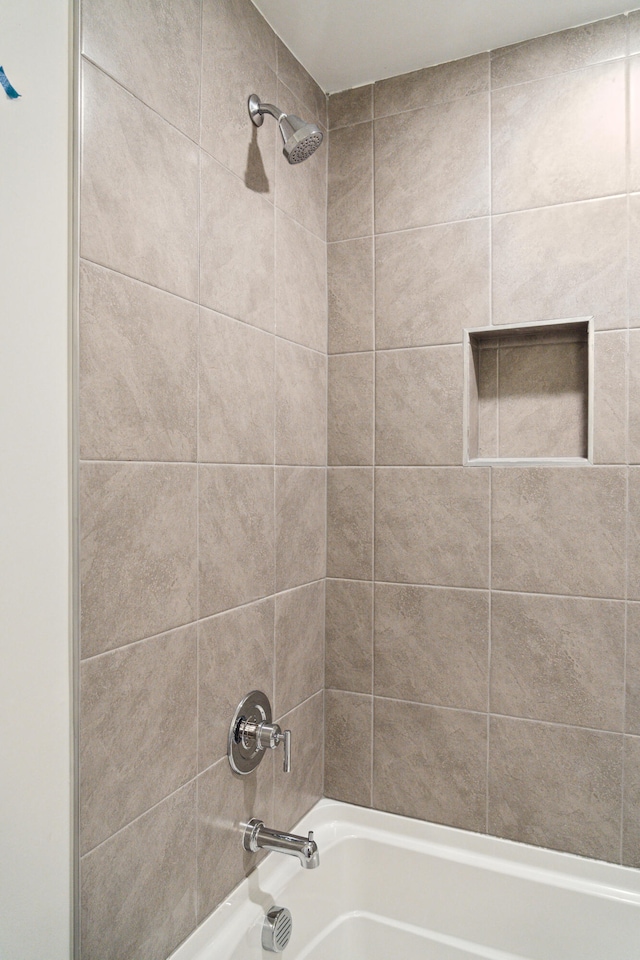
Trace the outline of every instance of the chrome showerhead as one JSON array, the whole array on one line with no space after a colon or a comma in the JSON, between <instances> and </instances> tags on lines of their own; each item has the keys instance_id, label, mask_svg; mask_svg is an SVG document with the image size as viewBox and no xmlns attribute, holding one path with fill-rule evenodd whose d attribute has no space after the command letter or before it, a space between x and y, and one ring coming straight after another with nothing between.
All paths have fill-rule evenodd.
<instances>
[{"instance_id":1,"label":"chrome showerhead","mask_svg":"<svg viewBox=\"0 0 640 960\"><path fill-rule=\"evenodd\" d=\"M253 123L257 126L262 126L264 113L272 114L278 122L284 145L283 154L291 165L304 161L314 153L323 141L323 134L316 124L306 122L292 114L286 114L274 105L267 103L261 103L258 97L254 94L249 98L248 105L249 113Z\"/></svg>"}]
</instances>

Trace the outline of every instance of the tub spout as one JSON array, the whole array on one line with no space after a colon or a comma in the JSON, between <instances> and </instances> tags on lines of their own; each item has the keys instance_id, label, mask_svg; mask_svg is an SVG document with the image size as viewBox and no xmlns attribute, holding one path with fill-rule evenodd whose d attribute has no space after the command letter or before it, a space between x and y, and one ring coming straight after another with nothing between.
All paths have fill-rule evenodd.
<instances>
[{"instance_id":1,"label":"tub spout","mask_svg":"<svg viewBox=\"0 0 640 960\"><path fill-rule=\"evenodd\" d=\"M285 833L266 827L262 820L253 818L245 827L243 839L244 849L254 853L261 849L269 851L287 854L298 858L303 868L308 869L313 869L319 866L319 853L317 845L313 838L313 831L309 832L308 837Z\"/></svg>"}]
</instances>

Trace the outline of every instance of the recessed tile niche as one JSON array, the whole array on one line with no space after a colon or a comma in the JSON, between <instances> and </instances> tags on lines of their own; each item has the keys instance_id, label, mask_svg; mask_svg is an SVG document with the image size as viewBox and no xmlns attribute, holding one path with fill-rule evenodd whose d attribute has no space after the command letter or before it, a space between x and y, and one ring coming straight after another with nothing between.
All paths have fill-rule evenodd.
<instances>
[{"instance_id":1,"label":"recessed tile niche","mask_svg":"<svg viewBox=\"0 0 640 960\"><path fill-rule=\"evenodd\" d=\"M465 330L465 394L466 400L465 463L548 461L591 462L593 333L591 318L580 318L575 320L547 321L534 325L511 325Z\"/></svg>"}]
</instances>

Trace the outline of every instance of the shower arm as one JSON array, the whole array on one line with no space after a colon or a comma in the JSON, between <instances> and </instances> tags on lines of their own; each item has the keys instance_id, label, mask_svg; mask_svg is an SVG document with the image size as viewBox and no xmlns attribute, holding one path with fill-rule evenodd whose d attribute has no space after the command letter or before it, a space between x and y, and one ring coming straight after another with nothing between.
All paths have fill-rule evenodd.
<instances>
[{"instance_id":1,"label":"shower arm","mask_svg":"<svg viewBox=\"0 0 640 960\"><path fill-rule=\"evenodd\" d=\"M256 95L252 95L249 99L249 113L255 126L262 126L264 114L268 114L274 117L280 123L288 115L273 104L261 102Z\"/></svg>"}]
</instances>

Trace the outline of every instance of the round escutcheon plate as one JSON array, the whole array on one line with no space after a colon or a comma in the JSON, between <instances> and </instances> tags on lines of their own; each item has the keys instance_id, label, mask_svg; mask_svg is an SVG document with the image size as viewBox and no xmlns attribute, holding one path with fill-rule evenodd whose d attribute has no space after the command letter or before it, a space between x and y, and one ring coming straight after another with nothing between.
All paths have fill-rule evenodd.
<instances>
[{"instance_id":1,"label":"round escutcheon plate","mask_svg":"<svg viewBox=\"0 0 640 960\"><path fill-rule=\"evenodd\" d=\"M255 742L249 743L242 738L241 729L243 722L259 724L264 723L271 723L272 715L271 707L268 697L262 691L254 690L249 693L238 705L230 725L228 739L228 756L230 765L234 772L244 775L251 773L259 764L266 751L258 746Z\"/></svg>"}]
</instances>

